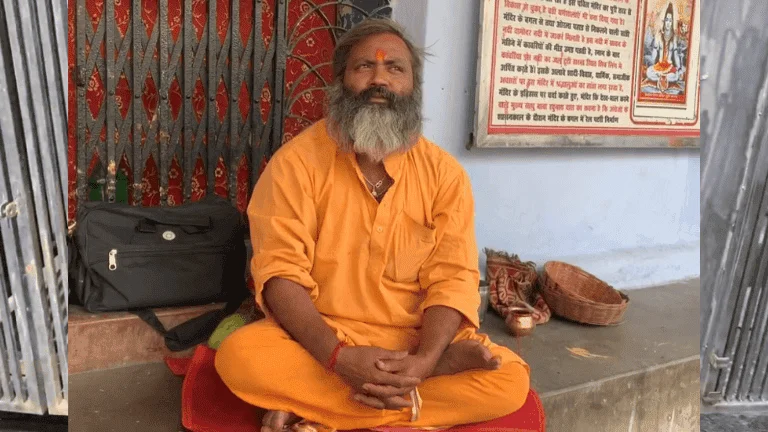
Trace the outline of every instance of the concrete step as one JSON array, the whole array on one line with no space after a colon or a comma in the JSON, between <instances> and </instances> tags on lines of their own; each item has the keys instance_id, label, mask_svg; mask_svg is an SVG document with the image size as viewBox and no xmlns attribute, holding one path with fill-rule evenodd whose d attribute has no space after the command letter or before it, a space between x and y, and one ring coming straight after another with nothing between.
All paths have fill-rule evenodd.
<instances>
[{"instance_id":1,"label":"concrete step","mask_svg":"<svg viewBox=\"0 0 768 432\"><path fill-rule=\"evenodd\" d=\"M189 356L193 350L176 353L170 352L166 347L163 337L134 314L126 312L90 313L81 307L70 305L68 322L69 338L68 358L70 374L162 361L164 357L170 355ZM164 326L168 329L212 310L221 308L223 304L212 304L208 305L174 308L165 308L155 309L155 313Z\"/></svg>"},{"instance_id":2,"label":"concrete step","mask_svg":"<svg viewBox=\"0 0 768 432\"><path fill-rule=\"evenodd\" d=\"M699 279L664 286L628 291L630 301L623 324L612 327L599 327L580 325L555 318L547 324L537 327L534 333L518 342L504 331L502 319L490 313L483 327L494 341L516 350L532 367L532 386L540 393L546 411L548 432L596 432L699 431L699 368L700 331L699 326Z\"/></svg>"},{"instance_id":3,"label":"concrete step","mask_svg":"<svg viewBox=\"0 0 768 432\"><path fill-rule=\"evenodd\" d=\"M495 341L519 353L532 367L532 386L540 393L545 407L549 432L594 432L699 431L699 280L682 283L630 291L630 304L623 324L613 327L584 326L554 318L547 324L537 327L532 335L518 340L507 333L502 319L489 312L481 329ZM180 398L181 379L172 375L162 363L146 364L70 375L70 430L85 432L120 431L164 432L180 430Z\"/></svg>"}]
</instances>

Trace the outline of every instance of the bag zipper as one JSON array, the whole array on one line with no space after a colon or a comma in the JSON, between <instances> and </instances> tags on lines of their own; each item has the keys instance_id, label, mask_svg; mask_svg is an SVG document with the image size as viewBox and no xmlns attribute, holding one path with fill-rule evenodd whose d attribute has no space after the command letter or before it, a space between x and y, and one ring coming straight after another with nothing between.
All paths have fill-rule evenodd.
<instances>
[{"instance_id":1,"label":"bag zipper","mask_svg":"<svg viewBox=\"0 0 768 432\"><path fill-rule=\"evenodd\" d=\"M114 272L117 268L117 263L116 259L117 253L117 249L112 249L109 253L108 257L109 263L109 270Z\"/></svg>"},{"instance_id":2,"label":"bag zipper","mask_svg":"<svg viewBox=\"0 0 768 432\"><path fill-rule=\"evenodd\" d=\"M138 255L150 257L151 256L161 256L171 254L189 253L194 252L200 254L206 254L223 252L233 248L230 246L225 245L221 246L211 247L206 248L192 247L185 247L174 249L167 249L158 251L156 248L148 249L132 250L120 252L120 255L129 257ZM118 249L111 249L108 254L108 267L110 271L115 271L118 266L117 261Z\"/></svg>"}]
</instances>

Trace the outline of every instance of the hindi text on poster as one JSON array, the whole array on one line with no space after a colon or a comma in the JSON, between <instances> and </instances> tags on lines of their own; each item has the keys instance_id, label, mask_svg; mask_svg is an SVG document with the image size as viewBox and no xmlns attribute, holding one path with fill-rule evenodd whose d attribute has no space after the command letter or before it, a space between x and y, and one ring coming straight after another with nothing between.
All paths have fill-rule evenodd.
<instances>
[{"instance_id":1,"label":"hindi text on poster","mask_svg":"<svg viewBox=\"0 0 768 432\"><path fill-rule=\"evenodd\" d=\"M481 53L491 58L481 58L481 74L484 66L488 73L481 86L483 102L478 104L478 110L482 110L486 135L521 134L590 134L698 136L698 41L693 39L694 0L486 0L486 19L491 18L490 29L485 27Z\"/></svg>"}]
</instances>

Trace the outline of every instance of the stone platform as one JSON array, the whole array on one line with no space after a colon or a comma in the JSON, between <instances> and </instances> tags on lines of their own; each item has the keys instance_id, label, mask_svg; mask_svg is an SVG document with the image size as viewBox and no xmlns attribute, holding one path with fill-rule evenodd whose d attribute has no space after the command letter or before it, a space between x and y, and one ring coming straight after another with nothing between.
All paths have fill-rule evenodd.
<instances>
[{"instance_id":1,"label":"stone platform","mask_svg":"<svg viewBox=\"0 0 768 432\"><path fill-rule=\"evenodd\" d=\"M502 319L489 311L481 329L495 341L519 353L532 367L532 386L539 392L546 409L548 432L594 432L699 431L699 280L629 291L630 303L623 324L613 327L584 326L554 318L547 324L537 327L533 334L519 340L507 334ZM164 352L160 339L154 339L149 328L139 320L125 315L118 324L110 317L79 317L89 328L73 331L70 321L70 360L83 372L70 374L70 429L82 432L157 432L180 431L180 389L182 380L172 375L161 361ZM204 310L162 311L163 320L182 320ZM96 355L106 350L109 354Z\"/></svg>"}]
</instances>

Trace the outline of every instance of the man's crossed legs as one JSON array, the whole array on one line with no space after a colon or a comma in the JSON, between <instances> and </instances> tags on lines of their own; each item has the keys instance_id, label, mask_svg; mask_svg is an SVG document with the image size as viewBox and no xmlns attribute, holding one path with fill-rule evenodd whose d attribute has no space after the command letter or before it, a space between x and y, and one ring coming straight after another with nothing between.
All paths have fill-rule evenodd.
<instances>
[{"instance_id":1,"label":"man's crossed legs","mask_svg":"<svg viewBox=\"0 0 768 432\"><path fill-rule=\"evenodd\" d=\"M359 394L337 374L326 369L272 319L265 319L239 329L223 342L216 356L216 368L222 379L232 392L250 404L269 410L262 421L263 425L276 432L284 426L302 418L340 430L389 426L401 426L418 428L450 426L489 420L514 412L523 405L529 390L529 369L521 359L509 350L491 343L485 335L477 334L473 328L460 329L453 341L445 351L430 376L417 386L423 402L418 420L411 422L411 409L403 403L399 409L376 409L368 405L383 405L386 395L377 398L370 394L383 391L381 386L363 387L372 390L368 395ZM368 341L343 338L351 346L375 345ZM384 369L398 365L397 361L386 361L378 365ZM382 356L392 355L391 351L382 350Z\"/></svg>"}]
</instances>

